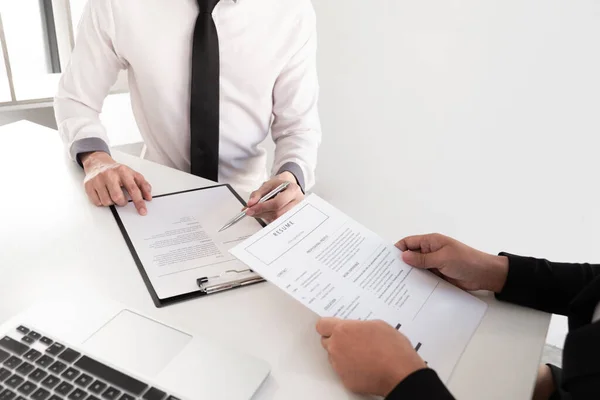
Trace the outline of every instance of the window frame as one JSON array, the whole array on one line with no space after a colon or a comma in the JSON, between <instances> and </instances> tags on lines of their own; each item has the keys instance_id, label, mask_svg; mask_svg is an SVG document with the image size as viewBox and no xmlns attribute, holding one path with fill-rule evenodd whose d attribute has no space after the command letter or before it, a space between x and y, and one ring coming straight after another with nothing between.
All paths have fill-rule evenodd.
<instances>
[{"instance_id":1,"label":"window frame","mask_svg":"<svg viewBox=\"0 0 600 400\"><path fill-rule=\"evenodd\" d=\"M64 71L68 66L75 41L70 0L39 0L42 11L42 16L44 27L44 33L48 36L44 39L47 41L48 51L53 71L59 70ZM53 97L18 100L15 89L15 85L2 18L2 14L0 10L0 50L4 56L4 60L10 92L11 101L0 101L0 111L6 111L10 109L22 109L52 105ZM127 80L123 70L109 94L126 93L128 89Z\"/></svg>"},{"instance_id":2,"label":"window frame","mask_svg":"<svg viewBox=\"0 0 600 400\"><path fill-rule=\"evenodd\" d=\"M3 22L2 15L0 12L0 46L2 47L3 57L9 88L11 101L9 102L0 103L0 105L5 104L11 104L17 102L16 97L12 72L11 66L9 58L8 49L4 32L4 27Z\"/></svg>"}]
</instances>

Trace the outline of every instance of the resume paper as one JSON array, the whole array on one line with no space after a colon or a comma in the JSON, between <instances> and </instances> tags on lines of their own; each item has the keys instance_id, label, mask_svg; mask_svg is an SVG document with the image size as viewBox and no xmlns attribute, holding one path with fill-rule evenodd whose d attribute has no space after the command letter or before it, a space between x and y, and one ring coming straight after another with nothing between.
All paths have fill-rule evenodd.
<instances>
[{"instance_id":1,"label":"resume paper","mask_svg":"<svg viewBox=\"0 0 600 400\"><path fill-rule=\"evenodd\" d=\"M448 381L453 369L485 314L487 304L474 296L453 286L430 272L410 267L401 260L401 251L317 196L312 194L275 222L231 249L231 253L265 278L298 300L320 316L360 320L382 319L406 335L423 359L436 371L443 381Z\"/></svg>"}]
</instances>

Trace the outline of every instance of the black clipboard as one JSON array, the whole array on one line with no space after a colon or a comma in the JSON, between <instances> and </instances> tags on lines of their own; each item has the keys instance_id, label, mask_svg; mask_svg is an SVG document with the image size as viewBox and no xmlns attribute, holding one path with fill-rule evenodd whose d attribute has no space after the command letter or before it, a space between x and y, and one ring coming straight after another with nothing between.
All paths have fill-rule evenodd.
<instances>
[{"instance_id":1,"label":"black clipboard","mask_svg":"<svg viewBox=\"0 0 600 400\"><path fill-rule=\"evenodd\" d=\"M195 291L160 300L153 286L141 261L115 206L110 206L111 211L122 234L134 260L149 293L156 307L160 308L180 302L208 295L207 293L199 288ZM157 198L175 195L202 190L213 189L219 187L227 187L234 196L239 200L243 207L248 206L244 199L228 184L220 184L211 186L193 189L153 196L153 198ZM256 218L256 220L262 227L266 226L265 222Z\"/></svg>"}]
</instances>

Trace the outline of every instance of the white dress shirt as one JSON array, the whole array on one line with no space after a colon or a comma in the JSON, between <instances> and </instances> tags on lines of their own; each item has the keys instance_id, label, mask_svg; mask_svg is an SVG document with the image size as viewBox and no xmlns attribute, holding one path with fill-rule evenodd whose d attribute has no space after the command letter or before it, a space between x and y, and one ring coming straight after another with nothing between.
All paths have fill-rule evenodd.
<instances>
[{"instance_id":1,"label":"white dress shirt","mask_svg":"<svg viewBox=\"0 0 600 400\"><path fill-rule=\"evenodd\" d=\"M212 13L219 37L220 57L220 148L219 181L229 183L245 191L255 190L267 177L265 151L257 147L270 132L276 145L273 174L283 170L291 171L305 188L312 187L321 135L317 103L319 90L316 67L316 20L311 0L221 0ZM192 34L199 11L196 0L90 0L81 19L76 43L69 66L63 74L55 101L56 115L61 135L73 159L83 152L100 150L108 151L108 136L99 119L103 102L121 69L127 69L133 112L147 148L146 159L185 171L190 171L190 87Z\"/></svg>"}]
</instances>

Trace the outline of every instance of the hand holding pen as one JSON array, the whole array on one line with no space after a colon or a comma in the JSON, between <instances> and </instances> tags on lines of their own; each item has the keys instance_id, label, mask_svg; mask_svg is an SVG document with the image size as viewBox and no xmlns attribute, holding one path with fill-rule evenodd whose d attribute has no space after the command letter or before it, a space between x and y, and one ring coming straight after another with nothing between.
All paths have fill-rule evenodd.
<instances>
[{"instance_id":1,"label":"hand holding pen","mask_svg":"<svg viewBox=\"0 0 600 400\"><path fill-rule=\"evenodd\" d=\"M261 186L257 191L253 192L248 203L248 207L229 221L220 231L222 231L237 223L246 216L261 218L270 223L292 208L302 200L304 196L298 185L287 180L274 178Z\"/></svg>"},{"instance_id":2,"label":"hand holding pen","mask_svg":"<svg viewBox=\"0 0 600 400\"><path fill-rule=\"evenodd\" d=\"M289 172L283 172L263 184L259 189L252 193L248 201L248 216L260 218L268 222L272 222L304 199L304 195L301 188L296 182L295 176ZM290 184L284 191L268 201L258 204L259 200L264 196L284 182L289 182Z\"/></svg>"}]
</instances>

